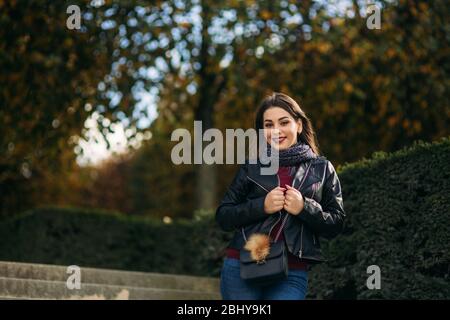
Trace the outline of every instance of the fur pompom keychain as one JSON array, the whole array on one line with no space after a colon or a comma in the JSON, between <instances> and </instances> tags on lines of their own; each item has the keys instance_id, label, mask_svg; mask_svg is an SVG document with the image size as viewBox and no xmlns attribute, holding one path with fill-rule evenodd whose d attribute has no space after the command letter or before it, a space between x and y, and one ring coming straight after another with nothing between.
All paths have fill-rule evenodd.
<instances>
[{"instance_id":1,"label":"fur pompom keychain","mask_svg":"<svg viewBox=\"0 0 450 320\"><path fill-rule=\"evenodd\" d=\"M264 261L267 256L269 255L270 251L270 239L268 235L264 234L255 233L250 236L244 247L246 250L250 251L250 255L253 260L260 262L260 261Z\"/></svg>"}]
</instances>

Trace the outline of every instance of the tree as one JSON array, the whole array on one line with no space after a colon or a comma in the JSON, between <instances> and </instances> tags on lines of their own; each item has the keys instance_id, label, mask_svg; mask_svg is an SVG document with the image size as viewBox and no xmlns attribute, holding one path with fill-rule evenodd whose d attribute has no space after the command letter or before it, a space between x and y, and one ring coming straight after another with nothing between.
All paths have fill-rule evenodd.
<instances>
[{"instance_id":1,"label":"tree","mask_svg":"<svg viewBox=\"0 0 450 320\"><path fill-rule=\"evenodd\" d=\"M26 2L0 2L0 67L3 71L0 75L0 162L0 178L1 212L23 208L30 204L32 191L30 181L37 180L48 170L55 170L59 162L58 156L69 147L68 141L71 136L80 132L89 113L85 108L86 103L95 99L97 85L109 71L111 63L111 45L101 28L94 23L88 22L82 32L70 31L66 28L66 7L63 2L51 2L44 4L38 0Z\"/></svg>"},{"instance_id":2,"label":"tree","mask_svg":"<svg viewBox=\"0 0 450 320\"><path fill-rule=\"evenodd\" d=\"M0 3L0 65L4 71L0 76L0 134L0 185L2 208L24 205L27 201L10 196L20 191L23 195L31 192L29 180L63 168L75 143L83 137L85 120L95 114L103 135L113 130L112 125L118 121L131 130L130 141L148 127L139 124L148 116L148 108L137 103L141 92L149 92L156 96L158 117L150 126L154 139L136 154L130 166L134 195L141 195L141 187L159 180L162 172L171 173L178 190L164 201L180 202L179 206L171 206L171 212L181 212L187 208L212 208L230 180L237 167L224 165L218 173L212 165L176 167L169 161L172 131L179 127L189 128L193 136L193 120L201 120L204 128L253 128L254 112L262 98L273 90L285 92L300 101L315 126L322 152L334 162L352 161L378 150L392 151L417 139L432 140L448 134L449 105L448 100L449 76L446 6L445 1L376 1L382 9L382 30L368 30L362 10L366 1L352 1L348 12L334 12L328 3L321 1L155 1L152 6L142 1L108 1L99 8L79 1L83 18L81 30L66 30L65 3L41 4L37 1ZM147 212L146 206L162 212L165 205L136 200L130 212ZM138 174L147 169L144 178Z\"/></svg>"}]
</instances>

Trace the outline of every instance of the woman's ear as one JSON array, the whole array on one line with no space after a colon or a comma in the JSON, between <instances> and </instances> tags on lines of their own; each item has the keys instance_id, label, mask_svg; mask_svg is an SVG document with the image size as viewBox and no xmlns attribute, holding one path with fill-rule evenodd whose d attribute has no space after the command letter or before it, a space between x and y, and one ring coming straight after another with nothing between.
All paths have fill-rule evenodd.
<instances>
[{"instance_id":1,"label":"woman's ear","mask_svg":"<svg viewBox=\"0 0 450 320\"><path fill-rule=\"evenodd\" d=\"M298 135L300 135L302 131L303 128L301 119L298 119L297 122L298 126L298 130L297 128Z\"/></svg>"}]
</instances>

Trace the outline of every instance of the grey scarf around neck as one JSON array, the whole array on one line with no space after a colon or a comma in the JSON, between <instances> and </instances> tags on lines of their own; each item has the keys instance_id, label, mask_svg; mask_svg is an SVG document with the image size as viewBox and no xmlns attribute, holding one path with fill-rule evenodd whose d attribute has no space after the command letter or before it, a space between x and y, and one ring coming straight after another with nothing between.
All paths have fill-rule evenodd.
<instances>
[{"instance_id":1,"label":"grey scarf around neck","mask_svg":"<svg viewBox=\"0 0 450 320\"><path fill-rule=\"evenodd\" d=\"M296 166L301 163L318 157L313 151L309 145L301 141L297 142L297 143L286 149L280 150L278 152L279 161L279 165L283 167L286 166ZM271 153L271 146L267 142L267 156L270 157Z\"/></svg>"}]
</instances>

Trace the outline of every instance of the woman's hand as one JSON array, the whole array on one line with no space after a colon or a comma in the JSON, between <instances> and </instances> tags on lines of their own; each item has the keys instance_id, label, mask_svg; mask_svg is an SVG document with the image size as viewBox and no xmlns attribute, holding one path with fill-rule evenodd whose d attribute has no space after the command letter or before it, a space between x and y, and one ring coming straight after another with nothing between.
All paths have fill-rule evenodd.
<instances>
[{"instance_id":1,"label":"woman's hand","mask_svg":"<svg viewBox=\"0 0 450 320\"><path fill-rule=\"evenodd\" d=\"M303 210L304 204L304 200L302 195L299 190L287 185L287 190L285 195L285 199L283 208L289 213L293 215L298 215Z\"/></svg>"},{"instance_id":2,"label":"woman's hand","mask_svg":"<svg viewBox=\"0 0 450 320\"><path fill-rule=\"evenodd\" d=\"M264 211L268 214L272 214L279 211L283 209L285 202L285 197L284 193L286 189L281 187L276 187L268 193L265 199L264 204Z\"/></svg>"}]
</instances>

